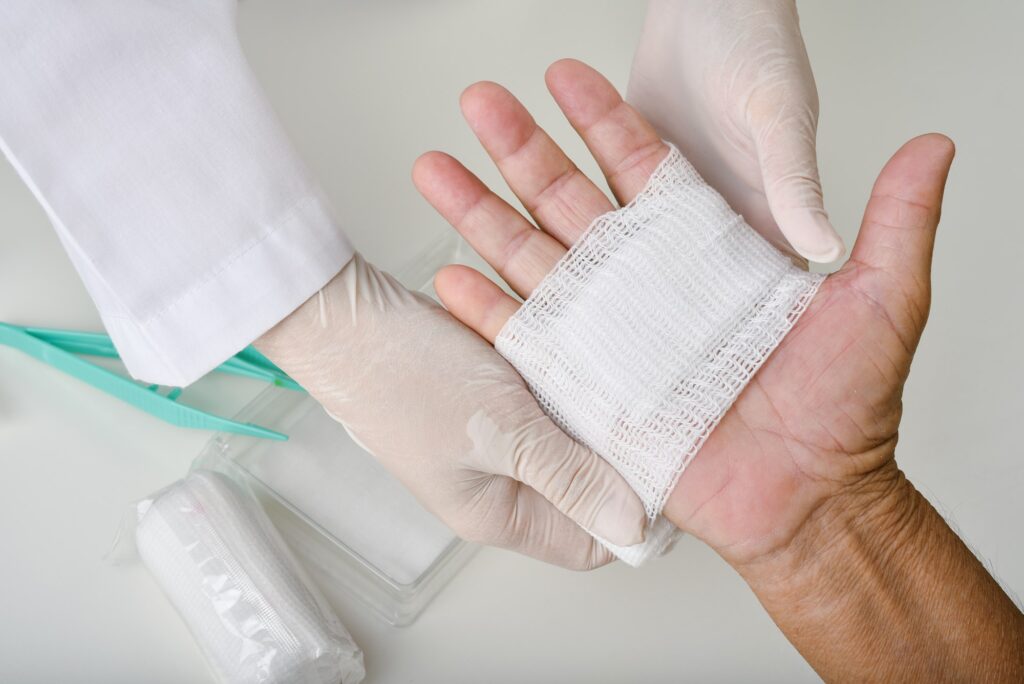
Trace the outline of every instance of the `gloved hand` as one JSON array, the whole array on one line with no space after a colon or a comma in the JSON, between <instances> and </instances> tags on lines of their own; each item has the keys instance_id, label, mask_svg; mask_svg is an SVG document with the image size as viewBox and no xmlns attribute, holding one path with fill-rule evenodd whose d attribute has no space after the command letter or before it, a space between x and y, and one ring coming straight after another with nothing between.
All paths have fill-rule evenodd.
<instances>
[{"instance_id":1,"label":"gloved hand","mask_svg":"<svg viewBox=\"0 0 1024 684\"><path fill-rule=\"evenodd\" d=\"M817 91L800 31L795 0L652 0L635 59L626 99L655 127L660 136L675 143L711 186L716 188L746 221L780 250L817 262L831 262L842 256L844 248L824 209L815 148L818 111Z\"/></svg>"},{"instance_id":2,"label":"gloved hand","mask_svg":"<svg viewBox=\"0 0 1024 684\"><path fill-rule=\"evenodd\" d=\"M621 545L641 542L646 517L640 499L610 465L566 435L545 415L516 372L485 341L426 296L406 290L388 274L380 272L358 255L323 289L256 342L256 346L297 381L427 506L464 539L507 548L572 569L590 569L613 559L583 528Z\"/></svg>"}]
</instances>

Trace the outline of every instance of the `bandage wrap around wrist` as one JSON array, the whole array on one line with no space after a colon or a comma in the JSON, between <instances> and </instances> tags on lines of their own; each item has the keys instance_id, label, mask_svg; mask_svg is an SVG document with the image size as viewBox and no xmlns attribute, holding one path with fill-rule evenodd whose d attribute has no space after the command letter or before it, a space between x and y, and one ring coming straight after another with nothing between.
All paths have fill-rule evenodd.
<instances>
[{"instance_id":1,"label":"bandage wrap around wrist","mask_svg":"<svg viewBox=\"0 0 1024 684\"><path fill-rule=\"evenodd\" d=\"M640 496L651 522L643 544L627 547L607 546L623 560L635 566L664 550L674 537L674 527L659 515L676 481L740 392L808 305L824 276L804 272L752 230L702 178L674 146L632 203L598 218L499 332L495 347L521 374L546 412L567 432L609 461Z\"/></svg>"}]
</instances>

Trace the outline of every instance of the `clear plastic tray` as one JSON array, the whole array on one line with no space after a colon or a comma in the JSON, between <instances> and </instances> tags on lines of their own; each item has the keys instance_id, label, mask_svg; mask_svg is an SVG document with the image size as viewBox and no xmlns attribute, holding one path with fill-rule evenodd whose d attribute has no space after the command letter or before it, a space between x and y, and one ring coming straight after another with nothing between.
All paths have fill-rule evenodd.
<instances>
[{"instance_id":1,"label":"clear plastic tray","mask_svg":"<svg viewBox=\"0 0 1024 684\"><path fill-rule=\"evenodd\" d=\"M343 601L350 596L370 607L388 623L398 626L409 625L470 557L474 549L423 508L408 491L369 454L354 443L345 431L309 396L272 387L260 395L236 417L284 432L290 437L286 443L228 434L214 435L192 466L210 468L241 478L252 488L290 547L328 598Z\"/></svg>"},{"instance_id":2,"label":"clear plastic tray","mask_svg":"<svg viewBox=\"0 0 1024 684\"><path fill-rule=\"evenodd\" d=\"M224 471L245 480L259 498L291 548L329 599L345 602L345 597L354 597L395 627L411 624L431 600L471 557L476 547L461 540L426 509L307 394L271 387L264 391L235 417L289 434L289 441L279 442L218 432L208 443L192 465ZM412 266L399 274L400 281L432 294L429 281L438 267L446 263L469 261L463 242L447 239L413 261Z\"/></svg>"}]
</instances>

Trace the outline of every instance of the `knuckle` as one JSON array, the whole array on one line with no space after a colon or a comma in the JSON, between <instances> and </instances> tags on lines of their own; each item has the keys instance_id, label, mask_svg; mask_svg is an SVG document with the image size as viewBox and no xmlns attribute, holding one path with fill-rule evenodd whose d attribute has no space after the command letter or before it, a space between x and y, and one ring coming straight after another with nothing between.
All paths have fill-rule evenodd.
<instances>
[{"instance_id":1,"label":"knuckle","mask_svg":"<svg viewBox=\"0 0 1024 684\"><path fill-rule=\"evenodd\" d=\"M579 552L573 555L562 564L564 568L581 573L593 571L608 564L614 559L608 551L595 540L590 539L589 544L581 548Z\"/></svg>"},{"instance_id":2,"label":"knuckle","mask_svg":"<svg viewBox=\"0 0 1024 684\"><path fill-rule=\"evenodd\" d=\"M569 512L579 507L582 502L588 499L588 495L591 490L596 478L593 463L585 461L563 471L554 495L557 497L559 503Z\"/></svg>"},{"instance_id":3,"label":"knuckle","mask_svg":"<svg viewBox=\"0 0 1024 684\"><path fill-rule=\"evenodd\" d=\"M495 536L493 530L493 526L479 519L471 518L470 520L462 519L451 525L456 534L462 539L471 543L487 545L497 545L494 540Z\"/></svg>"},{"instance_id":4,"label":"knuckle","mask_svg":"<svg viewBox=\"0 0 1024 684\"><path fill-rule=\"evenodd\" d=\"M517 445L514 456L517 475L521 481L542 493L545 498L562 510L568 513L578 502L584 499L599 476L596 460L586 448L572 441L552 423L546 433L534 439L526 440Z\"/></svg>"},{"instance_id":5,"label":"knuckle","mask_svg":"<svg viewBox=\"0 0 1024 684\"><path fill-rule=\"evenodd\" d=\"M910 199L887 193L876 193L871 196L869 210L873 222L885 227L900 229L913 229L930 227L938 222L939 209Z\"/></svg>"}]
</instances>

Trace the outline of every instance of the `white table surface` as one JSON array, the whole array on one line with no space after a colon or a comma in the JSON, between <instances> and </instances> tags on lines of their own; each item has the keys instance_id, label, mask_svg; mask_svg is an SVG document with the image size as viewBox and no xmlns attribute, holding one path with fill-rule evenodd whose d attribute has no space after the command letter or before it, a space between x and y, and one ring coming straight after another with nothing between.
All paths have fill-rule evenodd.
<instances>
[{"instance_id":1,"label":"white table surface","mask_svg":"<svg viewBox=\"0 0 1024 684\"><path fill-rule=\"evenodd\" d=\"M1011 592L1024 592L1022 417L1024 413L1024 309L1020 274L1024 232L1018 207L1024 184L1022 2L1002 1L802 2L803 25L822 99L820 153L828 209L846 239L852 241L872 180L889 154L913 134L938 129L959 143L938 244L932 318L907 389L898 461ZM642 13L642 2L598 1L475 3L463 1L347 3L324 0L252 0L242 5L240 24L246 49L300 150L323 183L360 248L371 258L392 269L445 229L407 180L413 158L430 147L454 152L488 180L497 179L457 114L457 95L471 81L486 78L509 85L582 164L586 157L543 90L542 69L557 57L574 56L589 61L623 88ZM109 566L102 561L126 505L182 475L209 435L169 427L14 351L0 349L0 682L206 682L210 677L185 628L142 568ZM482 550L411 628L388 628L355 604L337 608L366 653L370 682L657 681L814 681L815 675L779 632L735 573L703 545L687 537L668 557L640 571L615 566L585 575L564 571L496 550ZM0 321L99 330L98 316L41 211L9 166L0 163ZM188 389L186 401L229 414L260 389L256 382L217 378Z\"/></svg>"}]
</instances>

